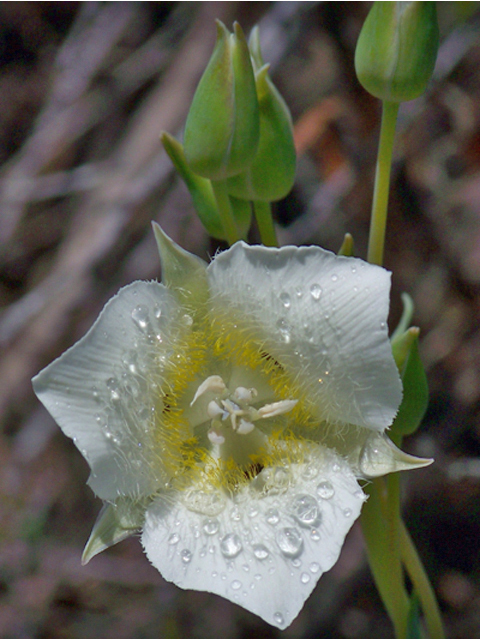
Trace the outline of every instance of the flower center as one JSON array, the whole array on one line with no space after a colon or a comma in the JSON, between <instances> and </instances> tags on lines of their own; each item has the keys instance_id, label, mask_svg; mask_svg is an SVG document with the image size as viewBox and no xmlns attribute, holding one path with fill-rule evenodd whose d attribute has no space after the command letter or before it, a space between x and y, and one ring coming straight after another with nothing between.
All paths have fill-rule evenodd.
<instances>
[{"instance_id":1,"label":"flower center","mask_svg":"<svg viewBox=\"0 0 480 640\"><path fill-rule=\"evenodd\" d=\"M209 441L214 445L222 445L232 433L239 435L246 436L254 431L256 422L287 413L297 404L298 400L284 400L266 404L258 408L254 406L258 393L256 389L239 386L232 391L227 387L220 375L213 375L206 378L199 386L189 406L193 406L202 395L209 394L212 398L206 406L206 420L211 419L211 425L207 433Z\"/></svg>"}]
</instances>

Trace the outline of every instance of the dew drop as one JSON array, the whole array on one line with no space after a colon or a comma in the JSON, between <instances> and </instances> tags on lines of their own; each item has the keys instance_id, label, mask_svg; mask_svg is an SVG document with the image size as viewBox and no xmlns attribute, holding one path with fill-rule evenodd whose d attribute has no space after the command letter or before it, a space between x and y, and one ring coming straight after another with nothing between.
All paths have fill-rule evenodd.
<instances>
[{"instance_id":1,"label":"dew drop","mask_svg":"<svg viewBox=\"0 0 480 640\"><path fill-rule=\"evenodd\" d=\"M280 295L280 299L283 305L286 309L289 309L291 305L291 301L289 293L283 292Z\"/></svg>"},{"instance_id":2,"label":"dew drop","mask_svg":"<svg viewBox=\"0 0 480 640\"><path fill-rule=\"evenodd\" d=\"M242 583L238 580L234 580L231 584L231 588L234 590L238 590L242 588Z\"/></svg>"},{"instance_id":3,"label":"dew drop","mask_svg":"<svg viewBox=\"0 0 480 640\"><path fill-rule=\"evenodd\" d=\"M186 564L190 563L192 559L192 553L191 551L187 549L183 549L181 552L181 558L183 563Z\"/></svg>"},{"instance_id":4,"label":"dew drop","mask_svg":"<svg viewBox=\"0 0 480 640\"><path fill-rule=\"evenodd\" d=\"M290 329L285 319L281 318L277 321L276 325L285 343L290 343L291 337Z\"/></svg>"},{"instance_id":5,"label":"dew drop","mask_svg":"<svg viewBox=\"0 0 480 640\"><path fill-rule=\"evenodd\" d=\"M273 526L277 524L280 520L280 515L277 509L272 508L267 510L266 515L266 519L267 523Z\"/></svg>"},{"instance_id":6,"label":"dew drop","mask_svg":"<svg viewBox=\"0 0 480 640\"><path fill-rule=\"evenodd\" d=\"M300 579L302 583L303 584L307 584L310 582L311 578L310 574L306 573L308 572L303 572L301 575Z\"/></svg>"},{"instance_id":7,"label":"dew drop","mask_svg":"<svg viewBox=\"0 0 480 640\"><path fill-rule=\"evenodd\" d=\"M320 567L319 563L315 562L312 562L309 568L311 573L315 574L319 572L320 571Z\"/></svg>"},{"instance_id":8,"label":"dew drop","mask_svg":"<svg viewBox=\"0 0 480 640\"><path fill-rule=\"evenodd\" d=\"M160 319L161 315L162 315L162 311L159 305L155 305L154 308L154 315L157 320Z\"/></svg>"},{"instance_id":9,"label":"dew drop","mask_svg":"<svg viewBox=\"0 0 480 640\"><path fill-rule=\"evenodd\" d=\"M257 544L253 546L253 552L255 557L260 560L264 560L270 555L268 549L262 544Z\"/></svg>"},{"instance_id":10,"label":"dew drop","mask_svg":"<svg viewBox=\"0 0 480 640\"><path fill-rule=\"evenodd\" d=\"M183 500L187 508L194 512L201 513L207 516L217 516L225 507L225 500L221 493L217 491L206 491L194 489L184 493Z\"/></svg>"},{"instance_id":11,"label":"dew drop","mask_svg":"<svg viewBox=\"0 0 480 640\"><path fill-rule=\"evenodd\" d=\"M148 324L149 318L149 311L147 305L140 304L135 307L132 312L131 316L136 325L142 330L146 328Z\"/></svg>"},{"instance_id":12,"label":"dew drop","mask_svg":"<svg viewBox=\"0 0 480 640\"><path fill-rule=\"evenodd\" d=\"M296 558L292 560L291 564L296 568L300 567L302 563L301 563L300 559Z\"/></svg>"},{"instance_id":13,"label":"dew drop","mask_svg":"<svg viewBox=\"0 0 480 640\"><path fill-rule=\"evenodd\" d=\"M242 550L242 544L240 539L238 535L231 533L229 533L222 538L220 545L220 549L223 555L227 558L233 558L237 556Z\"/></svg>"},{"instance_id":14,"label":"dew drop","mask_svg":"<svg viewBox=\"0 0 480 640\"><path fill-rule=\"evenodd\" d=\"M320 299L322 293L322 289L319 284L315 283L311 285L310 289L310 293L312 297L316 302Z\"/></svg>"},{"instance_id":15,"label":"dew drop","mask_svg":"<svg viewBox=\"0 0 480 640\"><path fill-rule=\"evenodd\" d=\"M308 494L299 494L294 499L292 503L292 514L302 527L317 527L321 520L321 514L318 502L314 497Z\"/></svg>"},{"instance_id":16,"label":"dew drop","mask_svg":"<svg viewBox=\"0 0 480 640\"><path fill-rule=\"evenodd\" d=\"M343 511L345 517L347 518L351 517L352 513L352 510L349 508L345 508Z\"/></svg>"},{"instance_id":17,"label":"dew drop","mask_svg":"<svg viewBox=\"0 0 480 640\"><path fill-rule=\"evenodd\" d=\"M169 536L168 540L168 544L173 545L177 544L180 540L180 537L178 533L173 533Z\"/></svg>"},{"instance_id":18,"label":"dew drop","mask_svg":"<svg viewBox=\"0 0 480 640\"><path fill-rule=\"evenodd\" d=\"M318 530L319 529L312 529L310 533L310 535L311 539L315 541L319 541L321 538L320 534Z\"/></svg>"},{"instance_id":19,"label":"dew drop","mask_svg":"<svg viewBox=\"0 0 480 640\"><path fill-rule=\"evenodd\" d=\"M302 477L307 480L310 480L315 478L318 474L318 469L312 466L309 466L305 467L302 473Z\"/></svg>"},{"instance_id":20,"label":"dew drop","mask_svg":"<svg viewBox=\"0 0 480 640\"><path fill-rule=\"evenodd\" d=\"M257 574L254 575L254 579L258 581L260 581L262 579L262 575L257 573Z\"/></svg>"},{"instance_id":21,"label":"dew drop","mask_svg":"<svg viewBox=\"0 0 480 640\"><path fill-rule=\"evenodd\" d=\"M356 266L352 265L351 267L351 271L352 273L356 273L357 269Z\"/></svg>"},{"instance_id":22,"label":"dew drop","mask_svg":"<svg viewBox=\"0 0 480 640\"><path fill-rule=\"evenodd\" d=\"M334 488L331 483L327 480L322 480L317 486L317 495L321 498L325 500L331 499L334 496L335 492Z\"/></svg>"},{"instance_id":23,"label":"dew drop","mask_svg":"<svg viewBox=\"0 0 480 640\"><path fill-rule=\"evenodd\" d=\"M284 623L284 619L283 615L279 612L275 612L273 617L276 624L283 625Z\"/></svg>"},{"instance_id":24,"label":"dew drop","mask_svg":"<svg viewBox=\"0 0 480 640\"><path fill-rule=\"evenodd\" d=\"M113 401L118 401L120 398L120 390L117 379L115 378L109 378L106 383L106 385L110 392L110 396Z\"/></svg>"},{"instance_id":25,"label":"dew drop","mask_svg":"<svg viewBox=\"0 0 480 640\"><path fill-rule=\"evenodd\" d=\"M303 550L303 539L297 529L286 527L277 532L276 541L281 551L285 556L294 558L299 556Z\"/></svg>"},{"instance_id":26,"label":"dew drop","mask_svg":"<svg viewBox=\"0 0 480 640\"><path fill-rule=\"evenodd\" d=\"M332 282L334 282L338 281L338 275L336 274L332 274L331 278Z\"/></svg>"},{"instance_id":27,"label":"dew drop","mask_svg":"<svg viewBox=\"0 0 480 640\"><path fill-rule=\"evenodd\" d=\"M303 295L302 289L299 287L295 287L295 293L297 298L301 298Z\"/></svg>"},{"instance_id":28,"label":"dew drop","mask_svg":"<svg viewBox=\"0 0 480 640\"><path fill-rule=\"evenodd\" d=\"M219 521L216 519L208 519L204 522L203 526L203 530L205 534L211 536L217 534L219 530Z\"/></svg>"}]
</instances>

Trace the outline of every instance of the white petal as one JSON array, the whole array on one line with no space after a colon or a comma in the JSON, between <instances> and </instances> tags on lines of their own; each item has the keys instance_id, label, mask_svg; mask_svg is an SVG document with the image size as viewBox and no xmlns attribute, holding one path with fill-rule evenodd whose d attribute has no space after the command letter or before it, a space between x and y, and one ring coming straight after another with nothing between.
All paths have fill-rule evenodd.
<instances>
[{"instance_id":1,"label":"white petal","mask_svg":"<svg viewBox=\"0 0 480 640\"><path fill-rule=\"evenodd\" d=\"M123 495L138 496L147 495L155 491L162 479L162 464L156 451L152 428L160 419L159 414L163 407L161 400L161 388L164 381L162 373L175 337L174 333L181 324L182 311L171 293L162 285L155 282L136 282L120 290L118 295L110 300L87 335L35 377L33 383L36 394L67 435L72 438L91 466L90 485L97 495L107 501Z\"/></svg>"},{"instance_id":2,"label":"white petal","mask_svg":"<svg viewBox=\"0 0 480 640\"><path fill-rule=\"evenodd\" d=\"M237 243L229 250L219 255L207 269L216 314L234 317L258 336L270 353L295 379L300 380L319 410L319 416L332 423L350 423L381 431L391 424L399 406L402 394L400 379L391 353L386 324L389 306L390 274L384 269L353 258L340 257L316 247L286 247L274 249Z\"/></svg>"},{"instance_id":3,"label":"white petal","mask_svg":"<svg viewBox=\"0 0 480 640\"><path fill-rule=\"evenodd\" d=\"M359 513L365 497L347 464L328 450L312 444L309 448L310 459L301 464L265 469L234 498L213 489L210 495L200 489L185 495L171 493L160 498L147 510L142 541L149 559L165 578L181 587L213 592L229 599L261 617L269 623L282 629L286 628L297 615L322 574L331 568L338 558L344 538Z\"/></svg>"}]
</instances>

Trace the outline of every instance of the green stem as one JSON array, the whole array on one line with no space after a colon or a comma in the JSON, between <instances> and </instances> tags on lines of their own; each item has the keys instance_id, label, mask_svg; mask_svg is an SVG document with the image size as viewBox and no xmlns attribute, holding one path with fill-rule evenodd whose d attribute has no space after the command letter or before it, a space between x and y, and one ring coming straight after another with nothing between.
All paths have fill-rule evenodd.
<instances>
[{"instance_id":1,"label":"green stem","mask_svg":"<svg viewBox=\"0 0 480 640\"><path fill-rule=\"evenodd\" d=\"M382 117L379 146L377 161L369 240L367 260L371 263L379 265L383 264L384 245L390 180L391 164L396 122L399 104L385 101L382 105Z\"/></svg>"},{"instance_id":2,"label":"green stem","mask_svg":"<svg viewBox=\"0 0 480 640\"><path fill-rule=\"evenodd\" d=\"M409 599L405 589L404 584L398 539L398 521L396 504L388 494L388 488L384 478L376 478L364 490L370 495L362 511L361 519L362 529L366 544L368 559L376 585L394 627L396 638L406 638L409 607ZM395 486L390 488L395 493Z\"/></svg>"},{"instance_id":3,"label":"green stem","mask_svg":"<svg viewBox=\"0 0 480 640\"><path fill-rule=\"evenodd\" d=\"M445 638L445 634L440 611L434 592L417 551L409 533L404 523L400 520L399 534L401 554L405 567L409 575L416 592L420 600L428 632L430 638L440 639Z\"/></svg>"},{"instance_id":4,"label":"green stem","mask_svg":"<svg viewBox=\"0 0 480 640\"><path fill-rule=\"evenodd\" d=\"M226 181L212 181L211 182L217 204L218 210L225 234L228 244L231 246L240 239L240 235L238 231L235 219L230 202L229 196L227 190L227 186Z\"/></svg>"},{"instance_id":5,"label":"green stem","mask_svg":"<svg viewBox=\"0 0 480 640\"><path fill-rule=\"evenodd\" d=\"M278 243L277 239L271 211L271 206L269 202L259 201L254 201L254 210L258 228L260 233L260 237L262 242L265 246L278 247Z\"/></svg>"}]
</instances>

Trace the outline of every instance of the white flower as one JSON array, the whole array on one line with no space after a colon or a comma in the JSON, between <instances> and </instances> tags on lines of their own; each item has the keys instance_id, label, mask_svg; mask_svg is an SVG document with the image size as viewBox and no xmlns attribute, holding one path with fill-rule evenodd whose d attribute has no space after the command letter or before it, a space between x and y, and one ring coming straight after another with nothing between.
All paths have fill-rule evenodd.
<instances>
[{"instance_id":1,"label":"white flower","mask_svg":"<svg viewBox=\"0 0 480 640\"><path fill-rule=\"evenodd\" d=\"M390 279L388 272L357 259L340 257L316 247L274 249L238 243L208 264L179 248L156 227L155 231L161 254L164 284L138 281L122 289L107 305L87 335L33 379L36 393L66 434L72 438L91 466L90 486L105 503L84 553L85 560L139 529L148 558L166 579L182 587L218 593L283 629L295 618L321 575L336 563L345 535L360 512L365 496L357 480L429 463L403 454L383 435L397 411L403 393L387 335Z\"/></svg>"}]
</instances>

